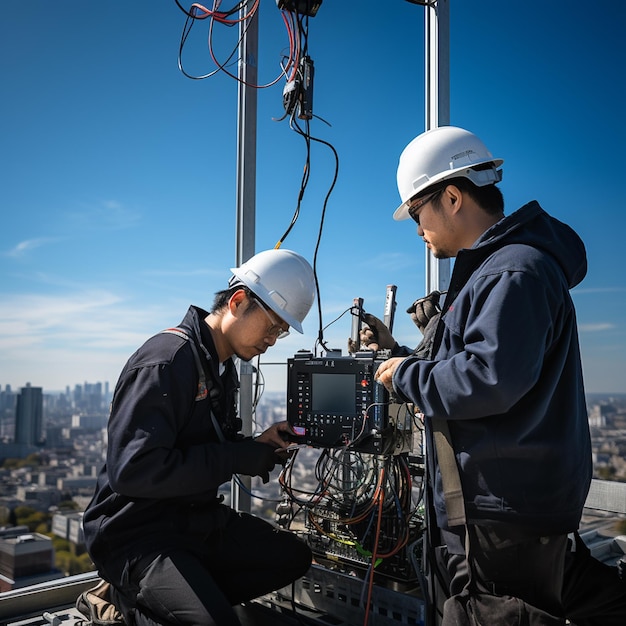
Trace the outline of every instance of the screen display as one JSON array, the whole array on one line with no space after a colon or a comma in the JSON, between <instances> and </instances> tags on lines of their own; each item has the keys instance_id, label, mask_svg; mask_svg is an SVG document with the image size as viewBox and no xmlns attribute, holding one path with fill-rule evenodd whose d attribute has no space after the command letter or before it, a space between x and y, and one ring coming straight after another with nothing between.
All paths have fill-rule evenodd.
<instances>
[{"instance_id":1,"label":"screen display","mask_svg":"<svg viewBox=\"0 0 626 626\"><path fill-rule=\"evenodd\" d=\"M314 413L331 413L356 414L356 378L354 374L325 373L313 373L311 378L312 388L311 399L312 403L311 408Z\"/></svg>"}]
</instances>

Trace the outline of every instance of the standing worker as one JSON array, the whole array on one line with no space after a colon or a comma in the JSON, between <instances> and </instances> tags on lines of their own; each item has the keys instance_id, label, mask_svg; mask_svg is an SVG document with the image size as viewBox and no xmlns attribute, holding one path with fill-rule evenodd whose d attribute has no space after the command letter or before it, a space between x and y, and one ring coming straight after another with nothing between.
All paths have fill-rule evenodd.
<instances>
[{"instance_id":1,"label":"standing worker","mask_svg":"<svg viewBox=\"0 0 626 626\"><path fill-rule=\"evenodd\" d=\"M266 483L270 472L280 461L292 430L286 421L274 424L256 438L243 437L236 407L238 384L234 357L247 361L263 353L292 328L302 333L302 323L316 297L313 270L305 259L292 251L276 249L259 253L233 271L228 288L217 293L210 313L192 305L178 327L160 333L147 340L128 360L116 385L109 419L107 457L92 500L83 517L87 549L102 578L110 583L111 600L122 612L127 624L153 624L234 626L240 624L233 606L292 583L309 569L312 557L307 545L290 532L277 529L267 521L224 505L217 489L237 474L262 477Z\"/></svg>"},{"instance_id":2,"label":"standing worker","mask_svg":"<svg viewBox=\"0 0 626 626\"><path fill-rule=\"evenodd\" d=\"M547 214L535 200L505 218L503 197L498 187L503 160L494 158L479 138L464 129L448 126L424 132L409 143L400 157L397 180L402 203L392 216L397 220L413 219L418 233L436 259L456 258L449 286L428 355L393 356L380 365L375 377L401 400L413 403L423 413L428 441L429 482L441 543L440 554L449 577L449 596L473 600L472 610L479 615L488 596L489 624L509 625L518 624L564 624L566 616L577 624L610 626L626 623L623 597L607 609L591 598L573 614L566 615L572 596L588 593L584 588L569 589L567 581L570 564L568 534L578 530L592 475L591 448L575 311L569 291L583 280L588 266L583 242L571 228ZM435 447L433 431L437 422L445 428L462 489L465 524L450 523L443 483L450 476ZM370 315L360 340L402 352L378 319ZM457 611L466 605L445 602L443 624L462 624ZM612 569L609 574L614 589L618 580Z\"/></svg>"}]
</instances>

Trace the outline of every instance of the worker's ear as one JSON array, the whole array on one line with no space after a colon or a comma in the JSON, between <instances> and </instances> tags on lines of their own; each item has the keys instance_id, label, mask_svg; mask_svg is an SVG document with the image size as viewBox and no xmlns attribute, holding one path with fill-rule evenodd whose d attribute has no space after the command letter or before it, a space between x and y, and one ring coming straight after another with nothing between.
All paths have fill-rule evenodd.
<instances>
[{"instance_id":1,"label":"worker's ear","mask_svg":"<svg viewBox=\"0 0 626 626\"><path fill-rule=\"evenodd\" d=\"M448 185L444 191L443 196L444 196L443 200L448 202L453 211L458 211L461 205L462 205L463 195L460 189L455 185Z\"/></svg>"},{"instance_id":2,"label":"worker's ear","mask_svg":"<svg viewBox=\"0 0 626 626\"><path fill-rule=\"evenodd\" d=\"M239 289L231 295L228 304L229 310L232 315L237 315L238 311L245 310L246 304L249 305L249 301L248 297L246 293L243 289Z\"/></svg>"}]
</instances>

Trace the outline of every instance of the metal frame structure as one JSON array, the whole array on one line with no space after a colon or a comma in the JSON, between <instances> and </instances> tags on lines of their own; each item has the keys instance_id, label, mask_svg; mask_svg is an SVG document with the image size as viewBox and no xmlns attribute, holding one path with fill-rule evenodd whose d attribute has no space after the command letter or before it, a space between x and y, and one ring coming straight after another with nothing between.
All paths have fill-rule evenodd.
<instances>
[{"instance_id":1,"label":"metal frame structure","mask_svg":"<svg viewBox=\"0 0 626 626\"><path fill-rule=\"evenodd\" d=\"M239 53L237 156L236 232L236 266L239 266L255 254L256 171L257 121L257 92L256 88L258 69L258 12L248 19L244 19L246 8L245 3L240 10L239 32L240 36ZM253 367L249 362L240 361L239 366L240 391L239 396L239 411L245 435L252 435L253 377ZM233 480L231 484L231 498L233 507L237 510L249 512L251 507L251 496ZM251 477L242 476L240 479L249 492L251 485Z\"/></svg>"},{"instance_id":2,"label":"metal frame structure","mask_svg":"<svg viewBox=\"0 0 626 626\"><path fill-rule=\"evenodd\" d=\"M256 160L257 114L257 95L256 90L258 47L258 14L254 14L250 19L244 20L245 8L241 8L240 27L237 157L237 186L236 209L237 215L236 238L236 265L240 265L255 254ZM418 4L425 7L425 125L426 131L450 123L449 23L449 0L435 0ZM241 362L239 371L240 381L240 413L243 423L243 432L247 435L252 435L253 369L250 363ZM434 290L446 291L450 278L450 259L435 259L430 250L425 249L425 280L426 294ZM234 481L231 488L233 506L239 510L249 511L251 503L250 496L242 491ZM244 483L249 489L250 479L244 477Z\"/></svg>"}]
</instances>

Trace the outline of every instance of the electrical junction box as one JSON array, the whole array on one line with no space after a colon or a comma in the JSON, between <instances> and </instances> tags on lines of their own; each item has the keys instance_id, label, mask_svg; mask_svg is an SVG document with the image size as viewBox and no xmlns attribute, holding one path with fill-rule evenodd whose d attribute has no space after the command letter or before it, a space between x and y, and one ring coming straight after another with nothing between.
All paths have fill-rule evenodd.
<instances>
[{"instance_id":1,"label":"electrical junction box","mask_svg":"<svg viewBox=\"0 0 626 626\"><path fill-rule=\"evenodd\" d=\"M318 10L322 3L322 0L276 0L279 9L296 13L312 17L316 15Z\"/></svg>"}]
</instances>

